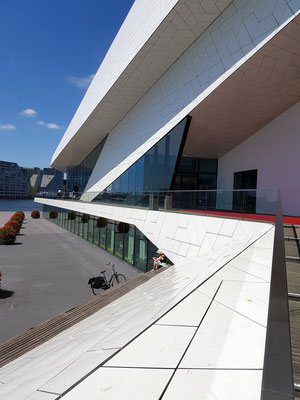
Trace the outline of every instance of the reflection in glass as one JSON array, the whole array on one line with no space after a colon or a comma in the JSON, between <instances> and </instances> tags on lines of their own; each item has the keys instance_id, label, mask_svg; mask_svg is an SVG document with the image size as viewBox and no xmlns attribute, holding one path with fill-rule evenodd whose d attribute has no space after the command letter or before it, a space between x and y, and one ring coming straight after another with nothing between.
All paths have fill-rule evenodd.
<instances>
[{"instance_id":1,"label":"reflection in glass","mask_svg":"<svg viewBox=\"0 0 300 400\"><path fill-rule=\"evenodd\" d=\"M150 242L137 228L130 224L93 216L75 212L76 219L69 218L69 210L55 208L58 212L58 219L50 219L51 222L56 223L62 227L69 230L100 247L109 251L144 272L152 268L152 257L156 255L157 247ZM49 218L49 213L54 207L44 205L43 210L43 216Z\"/></svg>"},{"instance_id":2,"label":"reflection in glass","mask_svg":"<svg viewBox=\"0 0 300 400\"><path fill-rule=\"evenodd\" d=\"M76 213L75 225L75 229L74 233L78 235L80 235L79 232L79 226L81 219L80 213Z\"/></svg>"},{"instance_id":3,"label":"reflection in glass","mask_svg":"<svg viewBox=\"0 0 300 400\"><path fill-rule=\"evenodd\" d=\"M135 249L134 254L135 252L135 266L139 269L145 272L147 268L147 238L137 229L136 228L135 243Z\"/></svg>"},{"instance_id":4,"label":"reflection in glass","mask_svg":"<svg viewBox=\"0 0 300 400\"><path fill-rule=\"evenodd\" d=\"M100 227L98 225L98 219L96 218L94 219L93 220L93 243L98 246L100 245Z\"/></svg>"},{"instance_id":5,"label":"reflection in glass","mask_svg":"<svg viewBox=\"0 0 300 400\"><path fill-rule=\"evenodd\" d=\"M106 247L107 227L105 226L106 227L101 227L100 230L100 247L104 249L106 249Z\"/></svg>"},{"instance_id":6,"label":"reflection in glass","mask_svg":"<svg viewBox=\"0 0 300 400\"><path fill-rule=\"evenodd\" d=\"M85 159L77 166L72 168L67 171L67 192L71 192L75 191L80 193L83 192L94 168L106 141L105 137Z\"/></svg>"},{"instance_id":7,"label":"reflection in glass","mask_svg":"<svg viewBox=\"0 0 300 400\"><path fill-rule=\"evenodd\" d=\"M84 225L82 221L82 213L79 213L79 217L80 217L78 221L78 234L81 238L83 235L83 225Z\"/></svg>"},{"instance_id":8,"label":"reflection in glass","mask_svg":"<svg viewBox=\"0 0 300 400\"><path fill-rule=\"evenodd\" d=\"M83 236L81 236L85 239L88 239L88 224L89 222L84 219L83 220L82 224L83 228Z\"/></svg>"},{"instance_id":9,"label":"reflection in glass","mask_svg":"<svg viewBox=\"0 0 300 400\"><path fill-rule=\"evenodd\" d=\"M90 217L88 224L88 240L91 242L93 242L93 233L94 223L94 219L93 219Z\"/></svg>"},{"instance_id":10,"label":"reflection in glass","mask_svg":"<svg viewBox=\"0 0 300 400\"><path fill-rule=\"evenodd\" d=\"M115 225L115 235L114 250L114 254L120 258L123 258L123 238L124 234L122 229L119 229L119 225L118 221Z\"/></svg>"},{"instance_id":11,"label":"reflection in glass","mask_svg":"<svg viewBox=\"0 0 300 400\"><path fill-rule=\"evenodd\" d=\"M114 226L114 221L110 221L110 219L107 224L107 250L112 253L114 252L114 235L115 231Z\"/></svg>"},{"instance_id":12,"label":"reflection in glass","mask_svg":"<svg viewBox=\"0 0 300 400\"><path fill-rule=\"evenodd\" d=\"M129 231L126 233L124 233L124 260L132 264L133 264L134 260L134 239L135 229L133 225L129 225Z\"/></svg>"},{"instance_id":13,"label":"reflection in glass","mask_svg":"<svg viewBox=\"0 0 300 400\"><path fill-rule=\"evenodd\" d=\"M182 121L148 151L127 170L110 185L104 192L110 193L136 193L152 191L161 191L170 189L171 184L174 173L175 167L183 137L184 132L187 125L188 117ZM113 198L120 200L121 196ZM93 201L97 201L97 197L95 197Z\"/></svg>"}]
</instances>

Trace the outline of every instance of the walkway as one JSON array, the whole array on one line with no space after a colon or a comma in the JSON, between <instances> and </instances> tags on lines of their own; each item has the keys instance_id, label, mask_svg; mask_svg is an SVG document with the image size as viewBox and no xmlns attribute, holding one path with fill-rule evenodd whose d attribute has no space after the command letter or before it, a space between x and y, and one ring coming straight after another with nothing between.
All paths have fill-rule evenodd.
<instances>
[{"instance_id":1,"label":"walkway","mask_svg":"<svg viewBox=\"0 0 300 400\"><path fill-rule=\"evenodd\" d=\"M211 397L238 400L259 400L261 385L272 259L273 228L267 224L263 230L204 253L187 264L185 260L177 264L115 300L102 309L15 360L0 369L0 394L4 400L57 399L61 395L67 400L86 398L90 400L103 399L153 400L183 398L183 392L186 399L207 399Z\"/></svg>"},{"instance_id":2,"label":"walkway","mask_svg":"<svg viewBox=\"0 0 300 400\"><path fill-rule=\"evenodd\" d=\"M0 247L0 270L3 275L2 288L14 292L12 297L0 299L0 319L6 323L1 323L0 338L0 343L29 329L93 297L92 293L87 283L88 279L98 273L99 269L109 261L115 264L117 271L124 274L129 280L141 274L126 263L88 242L46 220L41 219L33 220L27 212L21 234L17 238L16 245ZM10 218L11 214L2 212L0 216L0 227ZM110 276L110 268L106 267L108 272Z\"/></svg>"}]
</instances>

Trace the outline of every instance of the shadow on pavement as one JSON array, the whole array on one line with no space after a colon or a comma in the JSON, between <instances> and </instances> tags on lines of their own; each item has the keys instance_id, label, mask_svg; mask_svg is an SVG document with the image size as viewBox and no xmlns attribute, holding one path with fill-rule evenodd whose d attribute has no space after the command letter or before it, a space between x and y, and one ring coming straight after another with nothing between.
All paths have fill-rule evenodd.
<instances>
[{"instance_id":1,"label":"shadow on pavement","mask_svg":"<svg viewBox=\"0 0 300 400\"><path fill-rule=\"evenodd\" d=\"M0 299L4 299L12 297L14 295L14 291L7 290L1 289L0 290Z\"/></svg>"}]
</instances>

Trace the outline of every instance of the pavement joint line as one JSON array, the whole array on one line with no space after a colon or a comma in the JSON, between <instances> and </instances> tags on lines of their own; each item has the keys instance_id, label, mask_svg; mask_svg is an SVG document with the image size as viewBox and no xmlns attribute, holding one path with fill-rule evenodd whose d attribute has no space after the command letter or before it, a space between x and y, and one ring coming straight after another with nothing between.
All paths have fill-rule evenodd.
<instances>
[{"instance_id":1,"label":"pavement joint line","mask_svg":"<svg viewBox=\"0 0 300 400\"><path fill-rule=\"evenodd\" d=\"M201 325L212 305L221 286L223 282L224 281L221 281L212 298L197 328L193 334L186 348L178 362L172 374L167 383L160 396L158 400L161 400L164 396L172 380L182 361L184 357L192 343Z\"/></svg>"}]
</instances>

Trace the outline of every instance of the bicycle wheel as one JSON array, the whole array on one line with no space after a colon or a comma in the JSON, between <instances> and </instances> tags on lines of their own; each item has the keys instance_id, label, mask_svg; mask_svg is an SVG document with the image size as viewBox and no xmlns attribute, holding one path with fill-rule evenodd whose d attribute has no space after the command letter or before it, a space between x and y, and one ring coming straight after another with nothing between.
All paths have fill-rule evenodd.
<instances>
[{"instance_id":1,"label":"bicycle wheel","mask_svg":"<svg viewBox=\"0 0 300 400\"><path fill-rule=\"evenodd\" d=\"M126 279L124 275L122 274L116 274L113 280L112 281L111 286L114 286L114 284L123 283L127 280Z\"/></svg>"},{"instance_id":2,"label":"bicycle wheel","mask_svg":"<svg viewBox=\"0 0 300 400\"><path fill-rule=\"evenodd\" d=\"M101 291L102 293L102 288L97 288L99 287L95 288L92 283L91 287L93 294L96 295L100 293Z\"/></svg>"}]
</instances>

